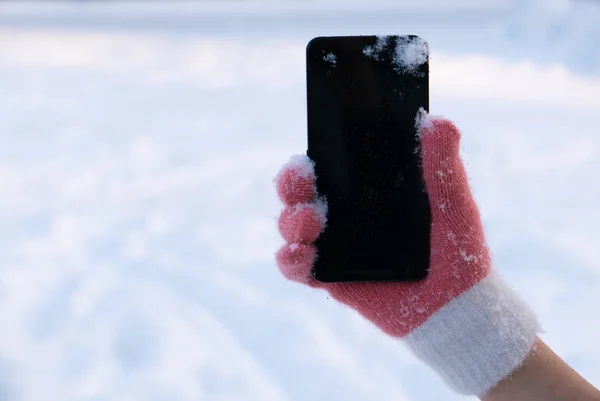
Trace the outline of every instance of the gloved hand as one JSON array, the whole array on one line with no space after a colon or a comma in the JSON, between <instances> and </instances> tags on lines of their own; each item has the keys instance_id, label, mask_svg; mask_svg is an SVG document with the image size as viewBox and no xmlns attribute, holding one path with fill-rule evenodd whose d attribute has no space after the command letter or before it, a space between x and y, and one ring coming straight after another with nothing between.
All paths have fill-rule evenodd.
<instances>
[{"instance_id":1,"label":"gloved hand","mask_svg":"<svg viewBox=\"0 0 600 401\"><path fill-rule=\"evenodd\" d=\"M419 124L424 180L430 200L432 214L430 270L426 280L415 282L322 283L311 277L311 268L318 255L313 243L326 225L326 200L318 196L312 161L306 156L295 156L282 169L275 180L278 193L285 206L279 218L279 230L287 243L276 254L277 263L285 278L328 291L333 298L354 309L390 336L403 339L413 352L434 369L457 391L464 394L481 395L519 366L532 348L539 330L537 319L527 306L493 270L477 206L472 196L464 167L459 154L460 133L451 121L424 115Z\"/></svg>"}]
</instances>

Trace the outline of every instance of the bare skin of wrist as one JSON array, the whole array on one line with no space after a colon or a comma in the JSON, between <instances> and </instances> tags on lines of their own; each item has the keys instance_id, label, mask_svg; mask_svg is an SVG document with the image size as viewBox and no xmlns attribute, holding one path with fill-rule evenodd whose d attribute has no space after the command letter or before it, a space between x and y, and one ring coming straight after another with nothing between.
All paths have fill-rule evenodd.
<instances>
[{"instance_id":1,"label":"bare skin of wrist","mask_svg":"<svg viewBox=\"0 0 600 401\"><path fill-rule=\"evenodd\" d=\"M500 382L491 390L479 399L483 401L600 401L600 392L576 372L561 359L545 344L538 338L533 349L524 361L523 365Z\"/></svg>"}]
</instances>

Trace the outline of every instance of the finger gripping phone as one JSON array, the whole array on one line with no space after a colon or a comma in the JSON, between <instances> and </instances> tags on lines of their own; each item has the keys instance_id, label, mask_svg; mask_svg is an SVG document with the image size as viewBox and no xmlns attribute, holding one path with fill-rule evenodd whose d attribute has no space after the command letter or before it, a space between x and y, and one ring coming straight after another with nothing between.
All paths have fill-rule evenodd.
<instances>
[{"instance_id":1,"label":"finger gripping phone","mask_svg":"<svg viewBox=\"0 0 600 401\"><path fill-rule=\"evenodd\" d=\"M313 270L314 279L324 282L383 281L409 281L425 279L429 266L431 217L429 200L424 185L415 120L421 109L428 110L428 45L418 36L403 36L317 37L307 45L308 156L315 162L316 183L319 194L326 197L328 205L327 225L316 243L318 255Z\"/></svg>"}]
</instances>

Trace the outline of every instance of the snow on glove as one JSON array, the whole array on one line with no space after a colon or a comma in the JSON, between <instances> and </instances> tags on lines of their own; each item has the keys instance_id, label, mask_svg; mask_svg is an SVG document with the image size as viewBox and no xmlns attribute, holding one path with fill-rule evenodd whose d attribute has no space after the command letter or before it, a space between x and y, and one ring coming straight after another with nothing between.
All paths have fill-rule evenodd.
<instances>
[{"instance_id":1,"label":"snow on glove","mask_svg":"<svg viewBox=\"0 0 600 401\"><path fill-rule=\"evenodd\" d=\"M279 229L286 243L276 254L277 264L286 278L328 291L333 298L351 307L391 336L403 339L414 353L440 374L452 388L463 394L482 395L521 364L533 346L539 329L537 319L528 307L493 270L477 206L471 194L465 170L459 155L460 132L450 121L424 115L419 124L424 180L432 208L431 247L429 275L424 281L411 282L321 283L312 278L311 270L318 255L313 243L326 225L326 201L318 196L312 160L305 156L295 156L282 169L275 180L278 193L285 206L279 218Z\"/></svg>"}]
</instances>

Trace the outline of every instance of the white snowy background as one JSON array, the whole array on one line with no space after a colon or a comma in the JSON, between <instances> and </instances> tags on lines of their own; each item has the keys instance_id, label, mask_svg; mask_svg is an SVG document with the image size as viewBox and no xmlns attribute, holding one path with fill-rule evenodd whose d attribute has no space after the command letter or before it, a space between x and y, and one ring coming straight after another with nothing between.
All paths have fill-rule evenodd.
<instances>
[{"instance_id":1,"label":"white snowy background","mask_svg":"<svg viewBox=\"0 0 600 401\"><path fill-rule=\"evenodd\" d=\"M417 401L470 399L452 394L438 378L403 347L320 293L281 279L271 256L281 243L274 225L280 207L271 180L286 158L305 149L304 45L313 36L332 34L415 33L427 38L431 47L431 110L454 119L463 132L463 151L497 266L538 312L545 329L544 339L595 386L600 386L600 232L600 2L591 1L425 1L416 5L408 1L278 1L266 2L160 2L1 3L0 20L0 401L107 400L305 401Z\"/></svg>"}]
</instances>

